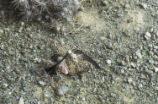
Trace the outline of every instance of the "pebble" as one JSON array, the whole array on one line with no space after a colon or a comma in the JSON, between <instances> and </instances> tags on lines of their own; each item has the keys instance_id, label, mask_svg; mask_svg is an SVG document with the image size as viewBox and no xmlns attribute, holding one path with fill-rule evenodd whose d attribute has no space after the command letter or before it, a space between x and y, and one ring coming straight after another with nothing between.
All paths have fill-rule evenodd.
<instances>
[{"instance_id":1,"label":"pebble","mask_svg":"<svg viewBox=\"0 0 158 104\"><path fill-rule=\"evenodd\" d=\"M129 71L133 71L135 69L131 68L128 68Z\"/></svg>"},{"instance_id":2,"label":"pebble","mask_svg":"<svg viewBox=\"0 0 158 104\"><path fill-rule=\"evenodd\" d=\"M32 28L28 27L25 29L30 32L32 30L30 29Z\"/></svg>"},{"instance_id":3,"label":"pebble","mask_svg":"<svg viewBox=\"0 0 158 104\"><path fill-rule=\"evenodd\" d=\"M110 97L116 97L116 94L114 93L109 94L112 96Z\"/></svg>"},{"instance_id":4,"label":"pebble","mask_svg":"<svg viewBox=\"0 0 158 104\"><path fill-rule=\"evenodd\" d=\"M122 66L126 65L125 61L121 61L120 64L120 65L124 65Z\"/></svg>"},{"instance_id":5,"label":"pebble","mask_svg":"<svg viewBox=\"0 0 158 104\"><path fill-rule=\"evenodd\" d=\"M148 5L145 3L143 3L139 5L144 9L147 9Z\"/></svg>"},{"instance_id":6,"label":"pebble","mask_svg":"<svg viewBox=\"0 0 158 104\"><path fill-rule=\"evenodd\" d=\"M112 43L108 42L107 44L106 42L106 48L112 50L113 50L113 46Z\"/></svg>"},{"instance_id":7,"label":"pebble","mask_svg":"<svg viewBox=\"0 0 158 104\"><path fill-rule=\"evenodd\" d=\"M122 68L120 73L123 75L125 75L125 72Z\"/></svg>"},{"instance_id":8,"label":"pebble","mask_svg":"<svg viewBox=\"0 0 158 104\"><path fill-rule=\"evenodd\" d=\"M133 82L132 78L128 78L128 83L130 84L134 83Z\"/></svg>"},{"instance_id":9,"label":"pebble","mask_svg":"<svg viewBox=\"0 0 158 104\"><path fill-rule=\"evenodd\" d=\"M139 49L137 52L136 50L136 53L137 57L141 59L142 57L142 55Z\"/></svg>"},{"instance_id":10,"label":"pebble","mask_svg":"<svg viewBox=\"0 0 158 104\"><path fill-rule=\"evenodd\" d=\"M57 92L58 95L61 96L65 94L65 92L66 94L69 89L67 86L59 86Z\"/></svg>"},{"instance_id":11,"label":"pebble","mask_svg":"<svg viewBox=\"0 0 158 104\"><path fill-rule=\"evenodd\" d=\"M101 39L102 41L107 39L104 37L100 37L100 41Z\"/></svg>"},{"instance_id":12,"label":"pebble","mask_svg":"<svg viewBox=\"0 0 158 104\"><path fill-rule=\"evenodd\" d=\"M149 40L151 38L151 34L148 32L146 32L144 37L145 37L146 40Z\"/></svg>"},{"instance_id":13,"label":"pebble","mask_svg":"<svg viewBox=\"0 0 158 104\"><path fill-rule=\"evenodd\" d=\"M23 30L23 27L20 27L18 31L20 34Z\"/></svg>"},{"instance_id":14,"label":"pebble","mask_svg":"<svg viewBox=\"0 0 158 104\"><path fill-rule=\"evenodd\" d=\"M102 0L102 4L105 6L107 6L108 2L107 0Z\"/></svg>"},{"instance_id":15,"label":"pebble","mask_svg":"<svg viewBox=\"0 0 158 104\"><path fill-rule=\"evenodd\" d=\"M82 100L85 101L85 97L82 97Z\"/></svg>"},{"instance_id":16,"label":"pebble","mask_svg":"<svg viewBox=\"0 0 158 104\"><path fill-rule=\"evenodd\" d=\"M21 26L24 26L26 24L23 22L21 22Z\"/></svg>"},{"instance_id":17,"label":"pebble","mask_svg":"<svg viewBox=\"0 0 158 104\"><path fill-rule=\"evenodd\" d=\"M158 49L158 46L154 46L154 49Z\"/></svg>"},{"instance_id":18,"label":"pebble","mask_svg":"<svg viewBox=\"0 0 158 104\"><path fill-rule=\"evenodd\" d=\"M141 88L142 90L143 86L140 82L138 86L140 90Z\"/></svg>"},{"instance_id":19,"label":"pebble","mask_svg":"<svg viewBox=\"0 0 158 104\"><path fill-rule=\"evenodd\" d=\"M134 68L136 67L136 64L133 62L131 62L131 67Z\"/></svg>"},{"instance_id":20,"label":"pebble","mask_svg":"<svg viewBox=\"0 0 158 104\"><path fill-rule=\"evenodd\" d=\"M112 63L110 59L107 59L106 62L110 67Z\"/></svg>"},{"instance_id":21,"label":"pebble","mask_svg":"<svg viewBox=\"0 0 158 104\"><path fill-rule=\"evenodd\" d=\"M129 10L130 6L129 4L125 4L124 6L127 10L128 8Z\"/></svg>"},{"instance_id":22,"label":"pebble","mask_svg":"<svg viewBox=\"0 0 158 104\"><path fill-rule=\"evenodd\" d=\"M3 83L2 85L2 89L3 87L4 89L8 87L8 84L7 83Z\"/></svg>"},{"instance_id":23,"label":"pebble","mask_svg":"<svg viewBox=\"0 0 158 104\"><path fill-rule=\"evenodd\" d=\"M146 78L147 77L143 74L141 74L140 78L145 80Z\"/></svg>"},{"instance_id":24,"label":"pebble","mask_svg":"<svg viewBox=\"0 0 158 104\"><path fill-rule=\"evenodd\" d=\"M149 59L149 63L152 64L154 64L154 60L153 59Z\"/></svg>"},{"instance_id":25,"label":"pebble","mask_svg":"<svg viewBox=\"0 0 158 104\"><path fill-rule=\"evenodd\" d=\"M37 82L42 86L45 86L46 84L46 82L42 81Z\"/></svg>"},{"instance_id":26,"label":"pebble","mask_svg":"<svg viewBox=\"0 0 158 104\"><path fill-rule=\"evenodd\" d=\"M158 72L158 67L155 67L154 70L157 74Z\"/></svg>"},{"instance_id":27,"label":"pebble","mask_svg":"<svg viewBox=\"0 0 158 104\"><path fill-rule=\"evenodd\" d=\"M146 69L145 72L149 74L147 75L150 75L151 78L153 75L153 71Z\"/></svg>"},{"instance_id":28,"label":"pebble","mask_svg":"<svg viewBox=\"0 0 158 104\"><path fill-rule=\"evenodd\" d=\"M62 39L60 39L60 42L61 46L64 46L65 44L64 40Z\"/></svg>"},{"instance_id":29,"label":"pebble","mask_svg":"<svg viewBox=\"0 0 158 104\"><path fill-rule=\"evenodd\" d=\"M5 32L1 29L0 28L0 33L4 33Z\"/></svg>"},{"instance_id":30,"label":"pebble","mask_svg":"<svg viewBox=\"0 0 158 104\"><path fill-rule=\"evenodd\" d=\"M158 32L157 30L156 35L158 38Z\"/></svg>"},{"instance_id":31,"label":"pebble","mask_svg":"<svg viewBox=\"0 0 158 104\"><path fill-rule=\"evenodd\" d=\"M24 104L24 100L23 97L21 97L18 104Z\"/></svg>"}]
</instances>

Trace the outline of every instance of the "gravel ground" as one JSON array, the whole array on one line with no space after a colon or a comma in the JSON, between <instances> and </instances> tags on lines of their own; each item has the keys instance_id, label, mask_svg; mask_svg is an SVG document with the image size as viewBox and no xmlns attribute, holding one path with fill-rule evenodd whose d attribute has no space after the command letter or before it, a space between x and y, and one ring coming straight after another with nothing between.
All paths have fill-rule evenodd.
<instances>
[{"instance_id":1,"label":"gravel ground","mask_svg":"<svg viewBox=\"0 0 158 104\"><path fill-rule=\"evenodd\" d=\"M6 20L1 17L0 30L0 59L1 57L0 66L0 104L22 104L23 101L26 104L157 104L158 102L158 23L158 0L148 0L150 1L142 0L104 0L96 6L94 1L90 2L92 0L87 0L87 2L84 6L84 10L78 13L74 17L75 24L74 28L69 27L69 33L64 35L63 35L49 31L42 26L36 23L29 23L21 20L16 22L14 19ZM71 76L61 75L57 82L56 80L46 74L44 65L41 60L46 59L50 59L53 54L58 53L64 55L67 51L74 49L81 50L98 63L101 68L97 69L90 63L84 60L81 60L77 63L68 66L70 71L73 70L87 70L87 72L80 74L75 74Z\"/></svg>"}]
</instances>

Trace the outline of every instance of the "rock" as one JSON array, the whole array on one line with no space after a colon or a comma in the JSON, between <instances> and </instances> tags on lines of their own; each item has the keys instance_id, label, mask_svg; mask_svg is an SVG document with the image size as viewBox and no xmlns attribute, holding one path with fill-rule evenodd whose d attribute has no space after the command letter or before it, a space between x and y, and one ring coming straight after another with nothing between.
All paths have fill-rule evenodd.
<instances>
[{"instance_id":1,"label":"rock","mask_svg":"<svg viewBox=\"0 0 158 104\"><path fill-rule=\"evenodd\" d=\"M46 82L42 81L37 82L42 86L45 86L46 84Z\"/></svg>"},{"instance_id":2,"label":"rock","mask_svg":"<svg viewBox=\"0 0 158 104\"><path fill-rule=\"evenodd\" d=\"M140 78L144 80L146 79L146 76L143 74L141 74Z\"/></svg>"},{"instance_id":3,"label":"rock","mask_svg":"<svg viewBox=\"0 0 158 104\"><path fill-rule=\"evenodd\" d=\"M123 66L126 65L125 61L121 61L120 64L121 65Z\"/></svg>"},{"instance_id":4,"label":"rock","mask_svg":"<svg viewBox=\"0 0 158 104\"><path fill-rule=\"evenodd\" d=\"M85 97L82 97L82 100L85 101Z\"/></svg>"},{"instance_id":5,"label":"rock","mask_svg":"<svg viewBox=\"0 0 158 104\"><path fill-rule=\"evenodd\" d=\"M158 38L158 32L157 30L156 35Z\"/></svg>"},{"instance_id":6,"label":"rock","mask_svg":"<svg viewBox=\"0 0 158 104\"><path fill-rule=\"evenodd\" d=\"M152 27L150 27L150 32L154 32L154 28Z\"/></svg>"},{"instance_id":7,"label":"rock","mask_svg":"<svg viewBox=\"0 0 158 104\"><path fill-rule=\"evenodd\" d=\"M21 22L21 26L24 26L26 24L23 22Z\"/></svg>"},{"instance_id":8,"label":"rock","mask_svg":"<svg viewBox=\"0 0 158 104\"><path fill-rule=\"evenodd\" d=\"M148 5L145 3L141 3L140 5L143 9L147 9Z\"/></svg>"},{"instance_id":9,"label":"rock","mask_svg":"<svg viewBox=\"0 0 158 104\"><path fill-rule=\"evenodd\" d=\"M142 58L142 55L140 50L139 50L135 52L137 53L136 54L138 58Z\"/></svg>"},{"instance_id":10,"label":"rock","mask_svg":"<svg viewBox=\"0 0 158 104\"><path fill-rule=\"evenodd\" d=\"M158 46L154 46L154 49L158 49Z\"/></svg>"},{"instance_id":11,"label":"rock","mask_svg":"<svg viewBox=\"0 0 158 104\"><path fill-rule=\"evenodd\" d=\"M4 32L1 28L0 31L1 34L4 33Z\"/></svg>"},{"instance_id":12,"label":"rock","mask_svg":"<svg viewBox=\"0 0 158 104\"><path fill-rule=\"evenodd\" d=\"M146 69L145 68L145 72L151 77L153 76L153 71Z\"/></svg>"},{"instance_id":13,"label":"rock","mask_svg":"<svg viewBox=\"0 0 158 104\"><path fill-rule=\"evenodd\" d=\"M110 67L112 63L110 59L107 59L106 62Z\"/></svg>"},{"instance_id":14,"label":"rock","mask_svg":"<svg viewBox=\"0 0 158 104\"><path fill-rule=\"evenodd\" d=\"M134 68L136 67L136 64L133 62L131 62L131 67Z\"/></svg>"},{"instance_id":15,"label":"rock","mask_svg":"<svg viewBox=\"0 0 158 104\"><path fill-rule=\"evenodd\" d=\"M2 88L6 89L8 86L8 84L7 83L3 83L2 86Z\"/></svg>"},{"instance_id":16,"label":"rock","mask_svg":"<svg viewBox=\"0 0 158 104\"><path fill-rule=\"evenodd\" d=\"M102 36L101 38L100 36L100 40L104 41L105 39L106 41L106 38Z\"/></svg>"},{"instance_id":17,"label":"rock","mask_svg":"<svg viewBox=\"0 0 158 104\"><path fill-rule=\"evenodd\" d=\"M105 6L107 6L108 2L107 0L102 0L102 4Z\"/></svg>"},{"instance_id":18,"label":"rock","mask_svg":"<svg viewBox=\"0 0 158 104\"><path fill-rule=\"evenodd\" d=\"M135 70L132 68L127 69L130 71L131 71Z\"/></svg>"},{"instance_id":19,"label":"rock","mask_svg":"<svg viewBox=\"0 0 158 104\"><path fill-rule=\"evenodd\" d=\"M116 97L116 94L114 93L109 94L112 96L110 97Z\"/></svg>"},{"instance_id":20,"label":"rock","mask_svg":"<svg viewBox=\"0 0 158 104\"><path fill-rule=\"evenodd\" d=\"M124 6L127 10L128 8L129 10L130 6L129 4L125 4Z\"/></svg>"},{"instance_id":21,"label":"rock","mask_svg":"<svg viewBox=\"0 0 158 104\"><path fill-rule=\"evenodd\" d=\"M144 37L147 41L148 40L151 38L151 34L148 32L146 32Z\"/></svg>"},{"instance_id":22,"label":"rock","mask_svg":"<svg viewBox=\"0 0 158 104\"><path fill-rule=\"evenodd\" d=\"M23 97L21 97L18 104L24 104L24 100Z\"/></svg>"},{"instance_id":23,"label":"rock","mask_svg":"<svg viewBox=\"0 0 158 104\"><path fill-rule=\"evenodd\" d=\"M23 27L20 27L18 31L20 34L23 30Z\"/></svg>"},{"instance_id":24,"label":"rock","mask_svg":"<svg viewBox=\"0 0 158 104\"><path fill-rule=\"evenodd\" d=\"M57 94L60 96L64 95L69 89L67 86L59 86L59 88L57 90Z\"/></svg>"},{"instance_id":25,"label":"rock","mask_svg":"<svg viewBox=\"0 0 158 104\"><path fill-rule=\"evenodd\" d=\"M157 74L158 72L158 67L155 67L154 70Z\"/></svg>"},{"instance_id":26,"label":"rock","mask_svg":"<svg viewBox=\"0 0 158 104\"><path fill-rule=\"evenodd\" d=\"M112 43L108 42L109 43L105 43L107 44L105 45L107 49L113 50L113 46Z\"/></svg>"},{"instance_id":27,"label":"rock","mask_svg":"<svg viewBox=\"0 0 158 104\"><path fill-rule=\"evenodd\" d=\"M143 88L143 85L140 83L139 82L138 88L141 89Z\"/></svg>"},{"instance_id":28,"label":"rock","mask_svg":"<svg viewBox=\"0 0 158 104\"><path fill-rule=\"evenodd\" d=\"M149 59L149 63L152 64L154 64L155 63L153 59Z\"/></svg>"},{"instance_id":29,"label":"rock","mask_svg":"<svg viewBox=\"0 0 158 104\"><path fill-rule=\"evenodd\" d=\"M125 72L122 68L120 72L122 75L125 75Z\"/></svg>"},{"instance_id":30,"label":"rock","mask_svg":"<svg viewBox=\"0 0 158 104\"><path fill-rule=\"evenodd\" d=\"M130 84L134 83L133 82L132 78L128 78L128 83Z\"/></svg>"}]
</instances>

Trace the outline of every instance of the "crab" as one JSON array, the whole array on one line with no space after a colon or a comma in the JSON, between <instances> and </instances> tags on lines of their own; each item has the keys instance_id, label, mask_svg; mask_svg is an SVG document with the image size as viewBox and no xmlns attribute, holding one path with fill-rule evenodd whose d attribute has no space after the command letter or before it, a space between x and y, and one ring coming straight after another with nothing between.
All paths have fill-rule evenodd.
<instances>
[{"instance_id":1,"label":"crab","mask_svg":"<svg viewBox=\"0 0 158 104\"><path fill-rule=\"evenodd\" d=\"M100 68L98 64L92 59L81 51L79 50L68 50L66 54L66 55L63 56L58 54L54 54L51 59L53 60L45 61L45 63L50 64L48 65L50 66L45 69L48 74L51 75L63 74L66 75L74 75L81 72L85 72L87 70L83 70L85 69L80 67L83 67L84 64L86 64L84 60L88 61L93 64L96 68Z\"/></svg>"}]
</instances>

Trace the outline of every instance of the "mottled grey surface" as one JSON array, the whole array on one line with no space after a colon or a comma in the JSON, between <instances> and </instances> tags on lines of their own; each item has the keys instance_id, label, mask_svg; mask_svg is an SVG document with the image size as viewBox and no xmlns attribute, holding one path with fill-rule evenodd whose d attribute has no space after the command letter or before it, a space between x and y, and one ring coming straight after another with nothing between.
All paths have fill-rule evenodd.
<instances>
[{"instance_id":1,"label":"mottled grey surface","mask_svg":"<svg viewBox=\"0 0 158 104\"><path fill-rule=\"evenodd\" d=\"M21 20L17 22L13 19L5 20L1 14L0 33L0 93L0 103L5 104L18 104L20 97L24 99L25 104L64 104L120 104L158 104L158 25L158 20L157 22L158 14L158 0L151 1L127 0L104 0L104 4L100 3L94 6L95 0L91 3L87 2L84 4L85 8L83 12L79 12L74 18L75 23L66 36L48 31L37 23L29 23ZM91 64L86 61L67 65L72 70L78 70L82 69L89 71L77 76L67 76L61 75L53 79L45 73L44 66L41 62L42 59L49 59L55 53L65 54L69 49L77 49L81 50L96 61L100 65L101 69L97 69ZM63 96L58 96L58 91L61 86L67 86L68 90Z\"/></svg>"}]
</instances>

